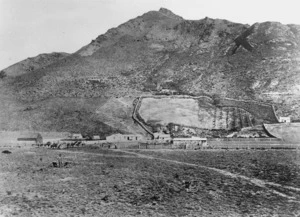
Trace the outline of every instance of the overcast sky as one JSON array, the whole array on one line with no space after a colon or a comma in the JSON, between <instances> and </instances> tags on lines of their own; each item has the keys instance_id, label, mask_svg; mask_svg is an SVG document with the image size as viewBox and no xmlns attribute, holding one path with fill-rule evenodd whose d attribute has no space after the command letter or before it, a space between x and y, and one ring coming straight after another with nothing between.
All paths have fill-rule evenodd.
<instances>
[{"instance_id":1,"label":"overcast sky","mask_svg":"<svg viewBox=\"0 0 300 217\"><path fill-rule=\"evenodd\" d=\"M278 21L285 24L292 23L300 25L299 0L250 0L246 1L240 0L0 0L0 70L26 58L35 56L41 53L60 52L66 52L71 53L76 51L94 39L99 35L104 33L110 28L115 27L127 21L151 10L159 10L160 7L165 7L186 19L198 20L206 17L226 19L235 22L251 24L256 22L273 21Z\"/></svg>"}]
</instances>

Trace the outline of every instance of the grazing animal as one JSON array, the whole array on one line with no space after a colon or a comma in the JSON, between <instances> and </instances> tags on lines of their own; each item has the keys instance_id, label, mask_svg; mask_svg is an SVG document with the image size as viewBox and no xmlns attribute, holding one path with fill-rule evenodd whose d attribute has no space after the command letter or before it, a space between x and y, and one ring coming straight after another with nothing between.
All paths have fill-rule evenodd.
<instances>
[{"instance_id":1,"label":"grazing animal","mask_svg":"<svg viewBox=\"0 0 300 217\"><path fill-rule=\"evenodd\" d=\"M80 147L81 143L79 140L76 144L77 147Z\"/></svg>"},{"instance_id":2,"label":"grazing animal","mask_svg":"<svg viewBox=\"0 0 300 217\"><path fill-rule=\"evenodd\" d=\"M11 154L12 152L7 150L3 150L5 151L2 151L2 153L7 154Z\"/></svg>"},{"instance_id":3,"label":"grazing animal","mask_svg":"<svg viewBox=\"0 0 300 217\"><path fill-rule=\"evenodd\" d=\"M64 142L64 143L59 144L58 149L63 149L67 148L67 143Z\"/></svg>"},{"instance_id":4,"label":"grazing animal","mask_svg":"<svg viewBox=\"0 0 300 217\"><path fill-rule=\"evenodd\" d=\"M53 148L53 149L58 147L58 143L54 143L49 147L52 148Z\"/></svg>"},{"instance_id":5,"label":"grazing animal","mask_svg":"<svg viewBox=\"0 0 300 217\"><path fill-rule=\"evenodd\" d=\"M47 147L50 148L53 143L50 142Z\"/></svg>"}]
</instances>

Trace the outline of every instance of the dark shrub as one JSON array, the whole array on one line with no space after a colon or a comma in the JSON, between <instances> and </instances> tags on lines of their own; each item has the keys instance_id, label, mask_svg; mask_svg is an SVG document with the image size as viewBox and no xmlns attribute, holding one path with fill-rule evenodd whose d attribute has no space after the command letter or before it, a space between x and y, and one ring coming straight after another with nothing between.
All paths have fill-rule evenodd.
<instances>
[{"instance_id":1,"label":"dark shrub","mask_svg":"<svg viewBox=\"0 0 300 217\"><path fill-rule=\"evenodd\" d=\"M0 71L0 79L2 79L6 77L7 76L5 71L1 70L3 71Z\"/></svg>"}]
</instances>

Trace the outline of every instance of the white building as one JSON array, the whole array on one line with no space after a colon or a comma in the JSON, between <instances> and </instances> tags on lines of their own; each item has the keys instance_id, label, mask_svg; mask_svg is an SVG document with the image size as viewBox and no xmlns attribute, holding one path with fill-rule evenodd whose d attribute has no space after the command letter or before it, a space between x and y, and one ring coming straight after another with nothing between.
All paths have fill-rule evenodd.
<instances>
[{"instance_id":1,"label":"white building","mask_svg":"<svg viewBox=\"0 0 300 217\"><path fill-rule=\"evenodd\" d=\"M279 122L282 123L290 123L291 122L291 118L289 117L279 117Z\"/></svg>"},{"instance_id":2,"label":"white building","mask_svg":"<svg viewBox=\"0 0 300 217\"><path fill-rule=\"evenodd\" d=\"M185 149L197 149L204 148L208 147L207 140L207 138L196 137L193 137L189 138L173 138L173 143L172 147L174 148Z\"/></svg>"},{"instance_id":3,"label":"white building","mask_svg":"<svg viewBox=\"0 0 300 217\"><path fill-rule=\"evenodd\" d=\"M74 139L83 139L82 135L79 133L80 134L73 133L75 134L72 134L71 138Z\"/></svg>"},{"instance_id":4,"label":"white building","mask_svg":"<svg viewBox=\"0 0 300 217\"><path fill-rule=\"evenodd\" d=\"M144 137L142 135L138 134L115 134L111 135L105 138L109 142L118 142L135 141L140 141L144 139Z\"/></svg>"},{"instance_id":5,"label":"white building","mask_svg":"<svg viewBox=\"0 0 300 217\"><path fill-rule=\"evenodd\" d=\"M98 135L93 135L92 139L95 140L100 140L100 136Z\"/></svg>"},{"instance_id":6,"label":"white building","mask_svg":"<svg viewBox=\"0 0 300 217\"><path fill-rule=\"evenodd\" d=\"M154 135L154 139L162 141L166 141L167 142L172 140L171 136L169 135L171 134L157 133L152 134Z\"/></svg>"}]
</instances>

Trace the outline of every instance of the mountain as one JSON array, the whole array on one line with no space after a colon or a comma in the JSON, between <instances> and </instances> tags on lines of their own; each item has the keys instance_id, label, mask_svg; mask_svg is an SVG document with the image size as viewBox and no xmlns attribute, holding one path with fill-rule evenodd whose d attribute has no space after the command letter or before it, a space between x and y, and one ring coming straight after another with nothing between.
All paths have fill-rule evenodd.
<instances>
[{"instance_id":1,"label":"mountain","mask_svg":"<svg viewBox=\"0 0 300 217\"><path fill-rule=\"evenodd\" d=\"M257 23L250 25L235 23L226 20L206 18L198 20L186 20L163 8L158 11L150 11L119 26L111 29L74 53L58 59L50 64L31 70L17 70L1 80L0 97L3 102L0 106L0 121L2 130L18 130L29 129L45 131L96 132L100 131L105 133L122 132L143 133L144 131L132 120L133 102L137 97L166 93L175 93L180 95L209 96L225 97L240 100L255 100L260 102L273 104L278 117L290 115L293 119L300 119L300 107L299 102L300 82L300 25L286 25L276 22Z\"/></svg>"},{"instance_id":2,"label":"mountain","mask_svg":"<svg viewBox=\"0 0 300 217\"><path fill-rule=\"evenodd\" d=\"M42 69L51 64L68 56L70 54L64 53L59 53L55 52L53 53L45 54L41 54L35 57L28 58L2 70L6 75L7 76L16 76L27 73L28 72L34 71L38 69Z\"/></svg>"}]
</instances>

